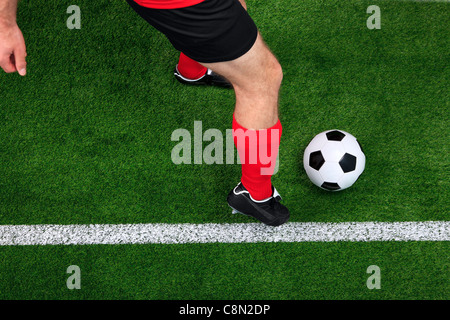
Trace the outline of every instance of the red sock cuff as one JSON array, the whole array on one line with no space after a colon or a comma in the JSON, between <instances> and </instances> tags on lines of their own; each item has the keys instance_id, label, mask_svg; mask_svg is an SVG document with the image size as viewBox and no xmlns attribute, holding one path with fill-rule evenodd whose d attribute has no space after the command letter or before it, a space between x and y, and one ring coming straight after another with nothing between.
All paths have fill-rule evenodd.
<instances>
[{"instance_id":1,"label":"red sock cuff","mask_svg":"<svg viewBox=\"0 0 450 320\"><path fill-rule=\"evenodd\" d=\"M177 69L178 67L178 72L185 78L193 80L201 78L207 72L207 68L202 65L196 61L190 58L181 52L180 55L178 64Z\"/></svg>"},{"instance_id":2,"label":"red sock cuff","mask_svg":"<svg viewBox=\"0 0 450 320\"><path fill-rule=\"evenodd\" d=\"M233 121L232 128L233 130L240 129L245 130L243 131L252 130L258 132L258 131L265 130L271 130L275 129L282 130L282 126L280 120L278 120L276 124L269 128L265 129L259 129L255 130L251 129L248 129L244 127L237 122L235 118L235 116L233 113ZM281 132L279 136L281 137Z\"/></svg>"}]
</instances>

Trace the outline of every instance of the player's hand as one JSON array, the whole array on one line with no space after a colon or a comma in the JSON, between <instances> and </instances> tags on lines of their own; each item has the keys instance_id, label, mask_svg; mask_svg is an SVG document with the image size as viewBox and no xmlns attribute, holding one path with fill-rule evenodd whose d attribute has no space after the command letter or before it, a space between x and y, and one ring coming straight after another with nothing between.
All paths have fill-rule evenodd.
<instances>
[{"instance_id":1,"label":"player's hand","mask_svg":"<svg viewBox=\"0 0 450 320\"><path fill-rule=\"evenodd\" d=\"M25 41L22 33L20 29L16 24L8 26L0 26L0 66L5 72L10 73L17 71L20 75L24 76L26 73L26 62L25 58L27 54L26 51Z\"/></svg>"}]
</instances>

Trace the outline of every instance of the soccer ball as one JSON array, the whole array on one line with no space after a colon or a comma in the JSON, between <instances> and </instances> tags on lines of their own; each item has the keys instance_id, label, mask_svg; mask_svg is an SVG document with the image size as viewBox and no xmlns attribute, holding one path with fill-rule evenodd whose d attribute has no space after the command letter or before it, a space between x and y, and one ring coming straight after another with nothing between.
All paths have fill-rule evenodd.
<instances>
[{"instance_id":1,"label":"soccer ball","mask_svg":"<svg viewBox=\"0 0 450 320\"><path fill-rule=\"evenodd\" d=\"M306 148L304 152L303 164L309 179L316 185L323 189L330 191L337 191L345 189L353 185L362 173L365 167L365 155L362 150L361 146L354 136L344 131L335 129L320 133L314 137Z\"/></svg>"}]
</instances>

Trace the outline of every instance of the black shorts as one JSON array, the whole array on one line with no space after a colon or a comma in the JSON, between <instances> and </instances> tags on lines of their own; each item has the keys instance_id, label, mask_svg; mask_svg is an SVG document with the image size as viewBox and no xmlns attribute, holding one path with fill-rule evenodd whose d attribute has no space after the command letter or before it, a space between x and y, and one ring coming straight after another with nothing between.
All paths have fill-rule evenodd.
<instances>
[{"instance_id":1,"label":"black shorts","mask_svg":"<svg viewBox=\"0 0 450 320\"><path fill-rule=\"evenodd\" d=\"M256 25L238 0L206 0L194 6L178 9L153 9L141 6L132 0L127 0L131 7L150 24L165 35L174 47L189 57L199 62L212 63L233 60L241 56L251 49L256 39L258 31Z\"/></svg>"}]
</instances>

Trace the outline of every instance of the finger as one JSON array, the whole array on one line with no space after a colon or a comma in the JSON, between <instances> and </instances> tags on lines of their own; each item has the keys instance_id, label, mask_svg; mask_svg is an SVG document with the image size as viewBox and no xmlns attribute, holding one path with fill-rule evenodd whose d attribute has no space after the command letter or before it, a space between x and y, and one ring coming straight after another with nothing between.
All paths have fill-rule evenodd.
<instances>
[{"instance_id":1,"label":"finger","mask_svg":"<svg viewBox=\"0 0 450 320\"><path fill-rule=\"evenodd\" d=\"M0 59L0 66L6 73L10 73L18 71L17 70L15 65L13 56L4 56L4 57Z\"/></svg>"},{"instance_id":2,"label":"finger","mask_svg":"<svg viewBox=\"0 0 450 320\"><path fill-rule=\"evenodd\" d=\"M26 75L26 65L27 65L26 61L26 57L27 55L25 45L21 45L17 47L17 48L14 52L15 67L19 74L22 76Z\"/></svg>"}]
</instances>

